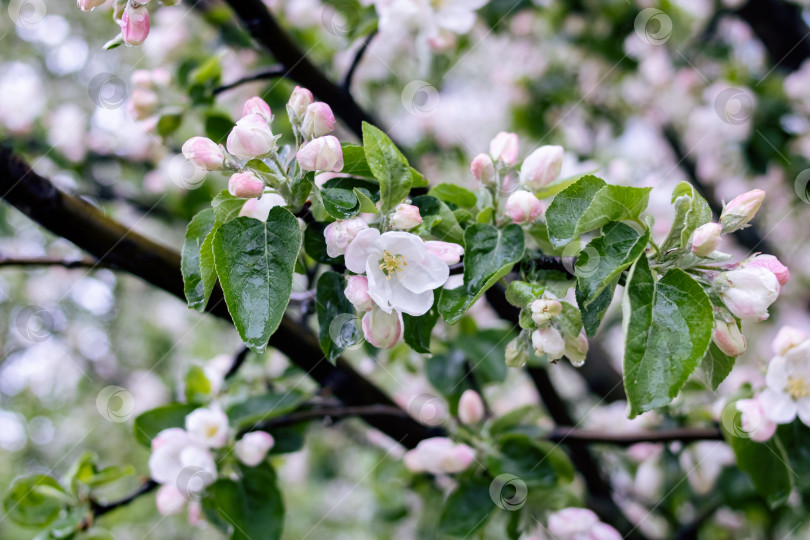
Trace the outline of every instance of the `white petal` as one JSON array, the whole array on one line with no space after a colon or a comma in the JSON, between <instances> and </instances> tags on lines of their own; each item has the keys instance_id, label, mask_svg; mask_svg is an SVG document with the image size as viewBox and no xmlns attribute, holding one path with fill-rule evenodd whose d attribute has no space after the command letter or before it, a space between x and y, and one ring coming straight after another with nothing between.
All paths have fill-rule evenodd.
<instances>
[{"instance_id":1,"label":"white petal","mask_svg":"<svg viewBox=\"0 0 810 540\"><path fill-rule=\"evenodd\" d=\"M787 384L789 372L788 371L787 361L784 357L778 356L772 359L768 367L766 375L766 385L772 390L776 392L783 392Z\"/></svg>"},{"instance_id":2,"label":"white petal","mask_svg":"<svg viewBox=\"0 0 810 540\"><path fill-rule=\"evenodd\" d=\"M349 270L358 274L362 274L366 269L366 263L370 255L380 251L376 241L380 236L379 230L373 228L369 228L361 231L356 235L353 241L349 243L345 253L345 260L346 266Z\"/></svg>"},{"instance_id":3,"label":"white petal","mask_svg":"<svg viewBox=\"0 0 810 540\"><path fill-rule=\"evenodd\" d=\"M391 298L391 290L392 282L397 278L388 279L381 269L370 259L365 267L368 283L368 294L377 305L381 309L387 313L391 313L392 309L390 300Z\"/></svg>"},{"instance_id":4,"label":"white petal","mask_svg":"<svg viewBox=\"0 0 810 540\"><path fill-rule=\"evenodd\" d=\"M425 253L424 257L419 264L410 263L402 273L400 280L403 285L411 291L415 293L420 293L428 290L432 290L444 285L449 276L449 267L442 259L430 253Z\"/></svg>"},{"instance_id":5,"label":"white petal","mask_svg":"<svg viewBox=\"0 0 810 540\"><path fill-rule=\"evenodd\" d=\"M788 394L772 391L771 389L767 389L760 395L759 400L764 410L766 416L772 421L781 424L789 423L796 417L797 411L796 401L795 403Z\"/></svg>"},{"instance_id":6,"label":"white petal","mask_svg":"<svg viewBox=\"0 0 810 540\"><path fill-rule=\"evenodd\" d=\"M405 257L407 262L411 259L421 260L426 252L424 241L419 237L411 233L400 231L393 231L382 234L379 241L379 246L393 254L400 254Z\"/></svg>"},{"instance_id":7,"label":"white petal","mask_svg":"<svg viewBox=\"0 0 810 540\"><path fill-rule=\"evenodd\" d=\"M394 283L391 287L391 292L390 301L395 310L401 311L412 316L417 316L425 314L433 305L434 295L432 290L419 293L415 293L407 289L400 283Z\"/></svg>"},{"instance_id":8,"label":"white petal","mask_svg":"<svg viewBox=\"0 0 810 540\"><path fill-rule=\"evenodd\" d=\"M810 427L810 398L802 398L796 402L797 408L798 416L802 423L809 427Z\"/></svg>"}]
</instances>

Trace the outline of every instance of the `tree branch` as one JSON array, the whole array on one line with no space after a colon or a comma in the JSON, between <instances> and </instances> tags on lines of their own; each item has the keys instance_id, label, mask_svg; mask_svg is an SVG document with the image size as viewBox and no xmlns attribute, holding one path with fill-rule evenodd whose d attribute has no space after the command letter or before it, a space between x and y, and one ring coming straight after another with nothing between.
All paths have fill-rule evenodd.
<instances>
[{"instance_id":1,"label":"tree branch","mask_svg":"<svg viewBox=\"0 0 810 540\"><path fill-rule=\"evenodd\" d=\"M92 499L90 500L93 516L97 518L118 508L129 504L141 496L149 493L155 490L159 484L151 479L146 479L137 489L127 496L122 499L108 503L99 503Z\"/></svg>"},{"instance_id":2,"label":"tree branch","mask_svg":"<svg viewBox=\"0 0 810 540\"><path fill-rule=\"evenodd\" d=\"M348 71L347 72L341 86L344 92L350 93L351 89L351 84L355 73L358 66L373 39L378 34L376 29L366 37L357 52Z\"/></svg>"},{"instance_id":3,"label":"tree branch","mask_svg":"<svg viewBox=\"0 0 810 540\"><path fill-rule=\"evenodd\" d=\"M684 428L666 429L655 431L645 431L622 433L614 433L579 429L575 427L555 427L545 438L550 441L568 445L599 444L607 444L621 446L630 446L641 442L663 443L679 441L685 443L708 440L723 440L722 434L718 428Z\"/></svg>"},{"instance_id":4,"label":"tree branch","mask_svg":"<svg viewBox=\"0 0 810 540\"><path fill-rule=\"evenodd\" d=\"M272 79L285 76L286 69L280 65L275 65L268 68L246 76L235 81L218 87L213 89L212 94L215 96L222 93L237 87L241 85L262 80Z\"/></svg>"},{"instance_id":5,"label":"tree branch","mask_svg":"<svg viewBox=\"0 0 810 540\"><path fill-rule=\"evenodd\" d=\"M44 267L59 266L67 269L90 268L88 269L103 268L112 268L110 265L102 261L88 258L63 259L48 257L31 257L27 258L17 257L6 257L0 254L0 267L19 267L23 268L34 267Z\"/></svg>"},{"instance_id":6,"label":"tree branch","mask_svg":"<svg viewBox=\"0 0 810 540\"><path fill-rule=\"evenodd\" d=\"M370 114L360 108L349 93L328 79L307 57L272 15L262 0L225 0L254 39L272 54L285 70L285 76L310 90L321 100L329 104L333 110L358 137L362 137L362 122L376 123Z\"/></svg>"},{"instance_id":7,"label":"tree branch","mask_svg":"<svg viewBox=\"0 0 810 540\"><path fill-rule=\"evenodd\" d=\"M98 259L139 277L179 298L184 299L179 253L140 235L109 218L89 203L61 192L49 181L35 173L19 158L6 148L0 146L0 193L4 199L42 226L72 242ZM269 342L323 387L325 393L334 395L347 405L359 406L372 405L396 406L388 396L341 359L333 366L323 356L317 338L305 327L285 316ZM442 434L443 430L426 426L409 417L370 417L368 423L411 449L423 439ZM230 317L220 289L216 287L205 311L230 322Z\"/></svg>"}]
</instances>

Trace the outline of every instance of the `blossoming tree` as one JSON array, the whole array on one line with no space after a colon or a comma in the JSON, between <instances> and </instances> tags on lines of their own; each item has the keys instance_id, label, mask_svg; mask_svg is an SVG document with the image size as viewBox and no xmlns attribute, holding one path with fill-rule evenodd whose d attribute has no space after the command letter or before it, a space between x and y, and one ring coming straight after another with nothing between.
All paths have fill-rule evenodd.
<instances>
[{"instance_id":1,"label":"blossoming tree","mask_svg":"<svg viewBox=\"0 0 810 540\"><path fill-rule=\"evenodd\" d=\"M49 266L129 273L184 301L189 309L223 319L242 345L237 355L223 355L221 334L189 326L162 357L152 359L147 376L191 334L220 355L183 365L176 388L155 400L156 386L138 394L137 383L100 384L87 374L102 421L131 426L130 441L142 447L139 466L69 449L51 468L20 471L4 494L7 520L44 538L109 538L114 516L137 500L151 499L149 523L183 512L188 522L176 537L189 537L191 527L236 539L326 537L318 527L340 504L303 510L291 501L296 460L317 448L323 433L305 433L310 424L346 432L348 440L318 457L350 462L370 451L357 484L375 484L380 508L390 499L385 536L530 539L713 538L726 526L743 535L789 530L806 515L810 405L810 340L801 323L781 324L770 340L766 328L784 287L801 297L801 285L769 247L782 244L754 226L779 189L735 180L722 203L706 181L727 172L726 148L748 140L742 171L800 144L806 118L794 55L803 38L772 62L793 72L779 90L715 88L701 71L675 74L667 46L689 61L695 41L668 44L675 24L694 31L695 13L629 6L607 16L609 30L590 43L580 9L477 1L382 0L309 5L251 0L194 3L78 0L84 19L100 20L111 12L117 26L99 25L105 55L124 55L159 41L146 66L127 63L130 84L116 76L90 80L97 125L126 102L125 138L147 137L140 151L92 133L65 139L54 128L43 151L35 120L0 109L11 143L0 151L2 197L33 221L87 253L91 259L8 256L3 266ZM403 83L399 73L360 76L370 62L399 64L425 78L451 77L444 60L506 45L511 55L540 38L531 32L563 18L569 40L558 56L602 51L628 21L633 30L616 65L626 86L622 104L605 94L567 121L561 110L542 112L556 90L540 88L537 101L514 97L519 80L555 80L549 66L510 66L498 75L525 121L557 122L543 135L500 117L496 128L465 101L461 121L431 102L454 100L452 84L441 92L421 79ZM88 202L60 170L95 176L99 162L114 162L117 173L132 175L145 167L162 195L144 214L180 191L182 201L150 235L107 216L98 194ZM675 164L661 168L658 156L635 156L660 182L634 176L599 158L607 137L588 133L588 122L629 113L650 119ZM755 128L776 154L740 134L739 110L756 91L787 109L783 139ZM713 14L740 18L773 57L787 48L773 36L774 19L751 1ZM37 20L17 4L14 21L23 39L47 44L48 7L29 1ZM217 49L190 36L172 42L190 12L217 31ZM49 310L16 310L14 327L33 343L31 320L48 321L45 340L57 329ZM349 46L343 85L326 75L343 46ZM383 94L395 87L409 118L397 118ZM635 68L668 97L648 94L632 78ZM709 112L731 127L709 143ZM809 175L800 174L791 189L806 203ZM242 70L265 55L279 63L250 74ZM321 31L308 37L306 12L317 9ZM128 302L151 318L150 298L136 294ZM688 101L701 92L714 96L714 112ZM447 133L466 128L451 159ZM798 15L797 7L771 1L770 11ZM682 126L677 115L693 109L705 114ZM60 127L85 121L64 110ZM633 155L651 129L630 139ZM508 44L482 42L493 31ZM282 370L263 370L280 354ZM358 104L364 91L376 114ZM342 508L362 523L362 509ZM579 126L557 134L558 123ZM592 92L578 87L580 103ZM45 163L51 150L63 158Z\"/></svg>"}]
</instances>

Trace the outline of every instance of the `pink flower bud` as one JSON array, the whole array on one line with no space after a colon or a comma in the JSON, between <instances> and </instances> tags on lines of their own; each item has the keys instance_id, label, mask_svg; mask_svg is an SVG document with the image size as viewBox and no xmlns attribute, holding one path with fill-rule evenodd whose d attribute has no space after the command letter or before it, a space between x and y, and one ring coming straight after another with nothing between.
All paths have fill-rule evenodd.
<instances>
[{"instance_id":1,"label":"pink flower bud","mask_svg":"<svg viewBox=\"0 0 810 540\"><path fill-rule=\"evenodd\" d=\"M530 154L523 162L520 173L520 183L525 187L531 191L536 191L548 185L558 177L561 171L564 151L561 146L546 145L539 148Z\"/></svg>"},{"instance_id":2,"label":"pink flower bud","mask_svg":"<svg viewBox=\"0 0 810 540\"><path fill-rule=\"evenodd\" d=\"M330 257L338 257L344 254L347 248L351 242L360 231L368 228L368 226L362 218L357 217L347 220L338 220L328 225L324 230L327 254Z\"/></svg>"},{"instance_id":3,"label":"pink flower bud","mask_svg":"<svg viewBox=\"0 0 810 540\"><path fill-rule=\"evenodd\" d=\"M554 317L559 316L562 311L562 306L560 302L556 300L541 298L533 301L529 306L532 313L532 320L538 325L544 325Z\"/></svg>"},{"instance_id":4,"label":"pink flower bud","mask_svg":"<svg viewBox=\"0 0 810 540\"><path fill-rule=\"evenodd\" d=\"M144 4L136 4L132 2L128 2L124 10L120 21L120 25L124 42L130 46L136 46L141 45L149 34L150 24L149 12Z\"/></svg>"},{"instance_id":5,"label":"pink flower bud","mask_svg":"<svg viewBox=\"0 0 810 540\"><path fill-rule=\"evenodd\" d=\"M715 321L712 337L713 341L722 352L727 355L733 357L739 356L746 350L747 344L745 337L743 336L735 322L726 322L719 319Z\"/></svg>"},{"instance_id":6,"label":"pink flower bud","mask_svg":"<svg viewBox=\"0 0 810 540\"><path fill-rule=\"evenodd\" d=\"M510 195L505 206L505 214L515 223L519 224L533 221L539 217L542 212L542 205L535 195L527 191L519 190Z\"/></svg>"},{"instance_id":7,"label":"pink flower bud","mask_svg":"<svg viewBox=\"0 0 810 540\"><path fill-rule=\"evenodd\" d=\"M740 195L735 198L726 205L721 213L720 220L724 232L732 232L744 228L751 219L755 216L761 205L766 195L764 191L756 189Z\"/></svg>"},{"instance_id":8,"label":"pink flower bud","mask_svg":"<svg viewBox=\"0 0 810 540\"><path fill-rule=\"evenodd\" d=\"M533 347L536 355L541 356L545 354L550 362L558 361L564 354L564 341L560 333L555 327L548 325L533 331L531 335Z\"/></svg>"},{"instance_id":9,"label":"pink flower bud","mask_svg":"<svg viewBox=\"0 0 810 540\"><path fill-rule=\"evenodd\" d=\"M513 165L517 162L518 156L518 147L519 143L517 135L513 133L499 132L490 143L489 151L493 160L503 162L507 165Z\"/></svg>"},{"instance_id":10,"label":"pink flower bud","mask_svg":"<svg viewBox=\"0 0 810 540\"><path fill-rule=\"evenodd\" d=\"M140 88L136 88L132 92L129 97L127 104L127 110L134 120L144 120L156 112L158 103L158 96L154 91Z\"/></svg>"},{"instance_id":11,"label":"pink flower bud","mask_svg":"<svg viewBox=\"0 0 810 540\"><path fill-rule=\"evenodd\" d=\"M223 166L225 155L220 146L210 139L203 137L193 137L183 144L182 149L183 155L198 166L208 171L222 170Z\"/></svg>"},{"instance_id":12,"label":"pink flower bud","mask_svg":"<svg viewBox=\"0 0 810 540\"><path fill-rule=\"evenodd\" d=\"M246 101L243 107L243 117L252 114L259 114L268 124L272 121L273 117L270 107L262 98L255 96L257 97L252 97Z\"/></svg>"},{"instance_id":13,"label":"pink flower bud","mask_svg":"<svg viewBox=\"0 0 810 540\"><path fill-rule=\"evenodd\" d=\"M374 305L372 310L368 312L363 316L362 323L362 328L365 339L375 347L387 349L393 347L399 340L402 334L402 327L400 318L397 312L387 313Z\"/></svg>"},{"instance_id":14,"label":"pink flower bud","mask_svg":"<svg viewBox=\"0 0 810 540\"><path fill-rule=\"evenodd\" d=\"M264 184L256 175L251 172L235 173L230 178L228 184L228 190L231 195L242 198L250 198L262 196Z\"/></svg>"},{"instance_id":15,"label":"pink flower bud","mask_svg":"<svg viewBox=\"0 0 810 540\"><path fill-rule=\"evenodd\" d=\"M236 456L241 462L250 467L255 467L265 459L268 452L274 445L274 439L270 434L260 431L246 433L234 446L234 452Z\"/></svg>"},{"instance_id":16,"label":"pink flower bud","mask_svg":"<svg viewBox=\"0 0 810 540\"><path fill-rule=\"evenodd\" d=\"M78 6L82 11L89 11L104 4L107 0L77 0Z\"/></svg>"},{"instance_id":17,"label":"pink flower bud","mask_svg":"<svg viewBox=\"0 0 810 540\"><path fill-rule=\"evenodd\" d=\"M179 490L174 483L161 485L156 494L156 506L158 511L161 515L166 516L179 513L185 506L187 500Z\"/></svg>"},{"instance_id":18,"label":"pink flower bud","mask_svg":"<svg viewBox=\"0 0 810 540\"><path fill-rule=\"evenodd\" d=\"M304 136L309 139L323 136L333 131L335 122L334 114L328 104L321 102L316 102L309 105L306 110L302 120L301 131Z\"/></svg>"},{"instance_id":19,"label":"pink flower bud","mask_svg":"<svg viewBox=\"0 0 810 540\"><path fill-rule=\"evenodd\" d=\"M259 198L251 198L246 201L239 213L240 218L244 216L266 221L272 208L276 206L286 206L286 201L282 196L276 193L265 193Z\"/></svg>"},{"instance_id":20,"label":"pink flower bud","mask_svg":"<svg viewBox=\"0 0 810 540\"><path fill-rule=\"evenodd\" d=\"M693 254L699 257L706 257L716 250L720 243L722 231L721 225L714 223L707 223L694 230L691 239L691 250Z\"/></svg>"},{"instance_id":21,"label":"pink flower bud","mask_svg":"<svg viewBox=\"0 0 810 540\"><path fill-rule=\"evenodd\" d=\"M468 468L475 458L474 450L465 444L455 444L451 439L444 437L433 437L422 441L413 449L405 454L404 461L407 468L413 472L428 472L434 474L448 474L460 472Z\"/></svg>"},{"instance_id":22,"label":"pink flower bud","mask_svg":"<svg viewBox=\"0 0 810 540\"><path fill-rule=\"evenodd\" d=\"M758 267L743 267L743 268L723 273L715 280L714 285L720 297L731 312L740 319L751 321L760 321L768 318L768 307L777 299L780 289L779 283L775 275L767 269Z\"/></svg>"},{"instance_id":23,"label":"pink flower bud","mask_svg":"<svg viewBox=\"0 0 810 540\"><path fill-rule=\"evenodd\" d=\"M600 522L595 513L588 509L582 508L569 507L561 510L550 515L548 521L548 529L552 536L568 539L582 533L583 538L588 538L587 533Z\"/></svg>"},{"instance_id":24,"label":"pink flower bud","mask_svg":"<svg viewBox=\"0 0 810 540\"><path fill-rule=\"evenodd\" d=\"M440 241L425 241L425 247L427 252L439 257L447 264L450 265L457 264L464 253L464 249L461 245L453 243Z\"/></svg>"},{"instance_id":25,"label":"pink flower bud","mask_svg":"<svg viewBox=\"0 0 810 540\"><path fill-rule=\"evenodd\" d=\"M458 408L458 415L461 422L466 425L471 425L476 424L484 418L485 410L483 401L480 395L474 390L468 388L461 396Z\"/></svg>"},{"instance_id":26,"label":"pink flower bud","mask_svg":"<svg viewBox=\"0 0 810 540\"><path fill-rule=\"evenodd\" d=\"M794 327L788 326L783 326L778 332L772 343L772 350L775 355L780 356L784 355L790 350L808 339L808 335L803 331Z\"/></svg>"},{"instance_id":27,"label":"pink flower bud","mask_svg":"<svg viewBox=\"0 0 810 540\"><path fill-rule=\"evenodd\" d=\"M422 218L419 211L419 208L413 205L403 204L397 206L394 213L391 218L391 223L394 229L407 230L415 227L422 223Z\"/></svg>"},{"instance_id":28,"label":"pink flower bud","mask_svg":"<svg viewBox=\"0 0 810 540\"><path fill-rule=\"evenodd\" d=\"M313 96L311 92L305 88L296 86L291 95L290 99L287 104L287 108L288 114L292 123L300 123L303 118L308 106L313 103Z\"/></svg>"},{"instance_id":29,"label":"pink flower bud","mask_svg":"<svg viewBox=\"0 0 810 540\"><path fill-rule=\"evenodd\" d=\"M475 178L484 185L488 185L494 181L495 177L495 168L491 157L486 154L480 154L474 158L471 163L470 169Z\"/></svg>"},{"instance_id":30,"label":"pink flower bud","mask_svg":"<svg viewBox=\"0 0 810 540\"><path fill-rule=\"evenodd\" d=\"M738 400L735 404L736 409L741 413L741 426L742 430L749 434L752 440L756 442L764 442L770 439L777 429L777 424L769 419L766 415L763 403L759 394L752 399L744 399Z\"/></svg>"},{"instance_id":31,"label":"pink flower bud","mask_svg":"<svg viewBox=\"0 0 810 540\"><path fill-rule=\"evenodd\" d=\"M276 138L273 134L268 124L260 114L249 114L238 121L228 136L226 146L228 151L239 159L247 160L267 155L276 150Z\"/></svg>"},{"instance_id":32,"label":"pink flower bud","mask_svg":"<svg viewBox=\"0 0 810 540\"><path fill-rule=\"evenodd\" d=\"M790 273L788 268L784 265L773 255L764 254L762 255L757 255L745 263L745 266L761 267L771 271L777 278L777 279L782 287L790 280Z\"/></svg>"},{"instance_id":33,"label":"pink flower bud","mask_svg":"<svg viewBox=\"0 0 810 540\"><path fill-rule=\"evenodd\" d=\"M373 301L368 292L368 279L364 276L353 275L348 277L347 281L347 285L344 291L345 296L354 306L357 310L363 312L371 310L374 305Z\"/></svg>"},{"instance_id":34,"label":"pink flower bud","mask_svg":"<svg viewBox=\"0 0 810 540\"><path fill-rule=\"evenodd\" d=\"M301 168L308 171L317 171L340 172L344 165L342 149L337 138L330 135L316 138L311 141L304 144L298 151L296 157Z\"/></svg>"}]
</instances>

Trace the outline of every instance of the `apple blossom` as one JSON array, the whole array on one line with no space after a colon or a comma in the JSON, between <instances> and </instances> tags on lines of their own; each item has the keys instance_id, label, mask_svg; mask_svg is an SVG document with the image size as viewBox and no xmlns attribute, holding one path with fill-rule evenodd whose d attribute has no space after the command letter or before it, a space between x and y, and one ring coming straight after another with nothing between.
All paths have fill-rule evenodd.
<instances>
[{"instance_id":1,"label":"apple blossom","mask_svg":"<svg viewBox=\"0 0 810 540\"><path fill-rule=\"evenodd\" d=\"M562 304L556 300L543 298L535 300L529 304L532 315L532 320L538 325L544 325L554 317L559 316L562 311Z\"/></svg>"},{"instance_id":2,"label":"apple blossom","mask_svg":"<svg viewBox=\"0 0 810 540\"><path fill-rule=\"evenodd\" d=\"M484 185L489 185L494 181L496 172L492 159L488 154L479 154L472 160L470 169L475 178Z\"/></svg>"},{"instance_id":3,"label":"apple blossom","mask_svg":"<svg viewBox=\"0 0 810 540\"><path fill-rule=\"evenodd\" d=\"M122 37L125 43L130 46L137 46L142 44L145 40L149 33L150 27L150 19L148 9L143 3L139 4L132 2L128 2L123 12L120 22Z\"/></svg>"},{"instance_id":4,"label":"apple blossom","mask_svg":"<svg viewBox=\"0 0 810 540\"><path fill-rule=\"evenodd\" d=\"M198 408L185 417L185 424L186 430L194 441L203 446L211 448L221 448L227 443L228 435L228 419L224 412L217 408Z\"/></svg>"},{"instance_id":5,"label":"apple blossom","mask_svg":"<svg viewBox=\"0 0 810 540\"><path fill-rule=\"evenodd\" d=\"M247 160L268 155L277 149L276 138L273 134L269 125L260 114L253 113L245 116L238 121L227 137L226 147L229 152L240 159Z\"/></svg>"},{"instance_id":6,"label":"apple blossom","mask_svg":"<svg viewBox=\"0 0 810 540\"><path fill-rule=\"evenodd\" d=\"M735 322L727 322L716 318L714 325L714 329L712 335L712 339L719 349L725 354L732 357L738 356L745 352L747 345L746 339L743 335Z\"/></svg>"},{"instance_id":7,"label":"apple blossom","mask_svg":"<svg viewBox=\"0 0 810 540\"><path fill-rule=\"evenodd\" d=\"M416 447L405 454L403 459L406 466L411 472L426 472L434 474L450 474L460 472L468 468L475 458L475 450L464 444L456 444L451 439L444 437L434 437L420 441Z\"/></svg>"},{"instance_id":8,"label":"apple blossom","mask_svg":"<svg viewBox=\"0 0 810 540\"><path fill-rule=\"evenodd\" d=\"M417 206L402 203L397 206L394 213L391 217L391 224L393 228L403 230L411 229L422 223L422 217Z\"/></svg>"},{"instance_id":9,"label":"apple blossom","mask_svg":"<svg viewBox=\"0 0 810 540\"><path fill-rule=\"evenodd\" d=\"M482 398L475 390L467 389L462 394L459 401L458 410L459 419L463 424L468 425L476 424L484 418L485 410L484 404Z\"/></svg>"},{"instance_id":10,"label":"apple blossom","mask_svg":"<svg viewBox=\"0 0 810 540\"><path fill-rule=\"evenodd\" d=\"M349 245L362 230L369 229L366 223L360 216L346 220L338 220L326 226L324 233L327 255L334 258L343 255Z\"/></svg>"},{"instance_id":11,"label":"apple blossom","mask_svg":"<svg viewBox=\"0 0 810 540\"><path fill-rule=\"evenodd\" d=\"M82 11L89 11L104 4L107 0L77 0L78 6Z\"/></svg>"},{"instance_id":12,"label":"apple blossom","mask_svg":"<svg viewBox=\"0 0 810 540\"><path fill-rule=\"evenodd\" d=\"M320 137L326 135L334 130L335 118L332 110L329 105L323 102L316 102L308 105L304 114L301 125L301 131L304 136L309 139Z\"/></svg>"},{"instance_id":13,"label":"apple blossom","mask_svg":"<svg viewBox=\"0 0 810 540\"><path fill-rule=\"evenodd\" d=\"M751 399L744 399L738 400L735 404L736 409L741 413L741 429L749 434L752 440L758 442L763 442L768 440L772 437L776 430L777 424L768 418L759 395Z\"/></svg>"},{"instance_id":14,"label":"apple blossom","mask_svg":"<svg viewBox=\"0 0 810 540\"><path fill-rule=\"evenodd\" d=\"M778 332L772 343L772 350L775 355L784 355L792 348L800 344L808 339L808 335L802 330L789 326L783 326Z\"/></svg>"},{"instance_id":15,"label":"apple blossom","mask_svg":"<svg viewBox=\"0 0 810 540\"><path fill-rule=\"evenodd\" d=\"M518 148L519 144L518 137L515 133L500 132L491 140L489 148L489 153L493 160L497 161L501 161L507 165L513 165L517 162L518 156Z\"/></svg>"},{"instance_id":16,"label":"apple blossom","mask_svg":"<svg viewBox=\"0 0 810 540\"><path fill-rule=\"evenodd\" d=\"M259 114L269 125L272 121L273 117L272 112L268 104L261 98L257 96L247 99L243 106L243 117L252 114Z\"/></svg>"},{"instance_id":17,"label":"apple blossom","mask_svg":"<svg viewBox=\"0 0 810 540\"><path fill-rule=\"evenodd\" d=\"M156 112L159 101L157 94L153 91L148 89L136 88L131 93L127 102L127 109L130 115L136 120L143 120L151 116Z\"/></svg>"},{"instance_id":18,"label":"apple blossom","mask_svg":"<svg viewBox=\"0 0 810 540\"><path fill-rule=\"evenodd\" d=\"M217 475L216 464L208 449L203 447L186 431L180 428L170 428L160 432L151 442L152 452L148 464L151 478L160 484L170 485L176 489L182 489L189 486L178 485L178 481L183 481L182 474L186 471L191 472L202 481L203 486L207 485L214 481ZM167 510L175 506L176 500L170 490L165 491Z\"/></svg>"},{"instance_id":19,"label":"apple blossom","mask_svg":"<svg viewBox=\"0 0 810 540\"><path fill-rule=\"evenodd\" d=\"M228 192L235 197L246 198L261 197L264 188L264 184L253 172L249 172L236 173L231 176L228 183Z\"/></svg>"},{"instance_id":20,"label":"apple blossom","mask_svg":"<svg viewBox=\"0 0 810 540\"><path fill-rule=\"evenodd\" d=\"M563 339L559 331L555 327L548 325L534 330L531 335L532 343L536 356L546 355L549 361L554 362L563 357L565 344Z\"/></svg>"},{"instance_id":21,"label":"apple blossom","mask_svg":"<svg viewBox=\"0 0 810 540\"><path fill-rule=\"evenodd\" d=\"M555 539L562 540L622 540L621 534L612 527L600 521L596 514L591 510L584 508L569 507L551 514L548 519L548 531Z\"/></svg>"},{"instance_id":22,"label":"apple blossom","mask_svg":"<svg viewBox=\"0 0 810 540\"><path fill-rule=\"evenodd\" d=\"M182 492L173 484L164 484L157 490L156 497L156 506L159 513L164 516L172 515L180 512L185 506L188 501Z\"/></svg>"},{"instance_id":23,"label":"apple blossom","mask_svg":"<svg viewBox=\"0 0 810 540\"><path fill-rule=\"evenodd\" d=\"M302 169L308 171L321 171L340 172L344 165L342 149L337 138L330 135L313 139L300 147L296 155L299 164Z\"/></svg>"},{"instance_id":24,"label":"apple blossom","mask_svg":"<svg viewBox=\"0 0 810 540\"><path fill-rule=\"evenodd\" d=\"M301 122L308 107L313 101L313 95L308 89L296 86L293 91L289 100L286 106L288 114L292 123L296 123Z\"/></svg>"},{"instance_id":25,"label":"apple blossom","mask_svg":"<svg viewBox=\"0 0 810 540\"><path fill-rule=\"evenodd\" d=\"M692 490L699 495L706 495L712 491L718 478L725 467L735 462L734 453L726 443L718 441L700 441L690 445L682 451L679 457L679 463L682 469L686 471L687 479Z\"/></svg>"},{"instance_id":26,"label":"apple blossom","mask_svg":"<svg viewBox=\"0 0 810 540\"><path fill-rule=\"evenodd\" d=\"M542 205L535 195L527 191L521 190L517 190L509 196L505 205L505 213L513 222L518 224L531 222L535 220L539 217L543 210Z\"/></svg>"},{"instance_id":27,"label":"apple blossom","mask_svg":"<svg viewBox=\"0 0 810 540\"><path fill-rule=\"evenodd\" d=\"M554 145L547 145L539 148L533 152L524 160L521 168L519 177L521 185L531 191L537 191L554 181L559 175L562 167L563 155L563 147Z\"/></svg>"},{"instance_id":28,"label":"apple blossom","mask_svg":"<svg viewBox=\"0 0 810 540\"><path fill-rule=\"evenodd\" d=\"M234 453L239 460L246 465L251 467L255 467L264 460L268 452L275 444L274 438L270 434L260 431L245 434L234 446Z\"/></svg>"},{"instance_id":29,"label":"apple blossom","mask_svg":"<svg viewBox=\"0 0 810 540\"><path fill-rule=\"evenodd\" d=\"M182 149L183 155L198 166L208 171L222 170L224 163L225 155L221 147L208 137L197 137L192 137L183 144Z\"/></svg>"},{"instance_id":30,"label":"apple blossom","mask_svg":"<svg viewBox=\"0 0 810 540\"><path fill-rule=\"evenodd\" d=\"M751 321L760 321L768 318L768 308L778 297L780 286L776 277L771 271L758 267L743 267L743 268L727 272L720 275L715 282L720 297L728 309L736 316L741 319Z\"/></svg>"},{"instance_id":31,"label":"apple blossom","mask_svg":"<svg viewBox=\"0 0 810 540\"><path fill-rule=\"evenodd\" d=\"M359 276L353 275L347 277L347 285L344 291L344 295L354 306L356 310L363 312L371 310L374 305L373 301L368 293L368 282L366 276Z\"/></svg>"},{"instance_id":32,"label":"apple blossom","mask_svg":"<svg viewBox=\"0 0 810 540\"><path fill-rule=\"evenodd\" d=\"M280 195L276 193L266 192L261 197L248 199L242 207L239 213L240 217L245 216L254 218L262 221L266 221L272 208L276 206L286 206L286 200Z\"/></svg>"},{"instance_id":33,"label":"apple blossom","mask_svg":"<svg viewBox=\"0 0 810 540\"><path fill-rule=\"evenodd\" d=\"M706 223L693 231L691 238L691 252L698 257L706 257L716 250L720 243L721 239L722 229L721 225L714 223Z\"/></svg>"},{"instance_id":34,"label":"apple blossom","mask_svg":"<svg viewBox=\"0 0 810 540\"><path fill-rule=\"evenodd\" d=\"M751 219L755 216L761 205L766 195L764 191L755 189L737 196L724 206L723 210L720 217L720 222L723 228L723 232L732 232L744 228Z\"/></svg>"},{"instance_id":35,"label":"apple blossom","mask_svg":"<svg viewBox=\"0 0 810 540\"><path fill-rule=\"evenodd\" d=\"M399 315L396 311L388 312L384 311L376 305L362 317L362 328L365 339L375 347L387 349L393 347L399 340L402 334L402 326Z\"/></svg>"},{"instance_id":36,"label":"apple blossom","mask_svg":"<svg viewBox=\"0 0 810 540\"><path fill-rule=\"evenodd\" d=\"M565 339L564 355L568 358L572 365L576 367L580 367L584 364L589 348L589 342L583 329L574 339L569 337Z\"/></svg>"},{"instance_id":37,"label":"apple blossom","mask_svg":"<svg viewBox=\"0 0 810 540\"><path fill-rule=\"evenodd\" d=\"M798 416L802 423L810 427L810 340L806 340L798 345L789 349L782 355L774 357L769 363L766 375L766 383L767 387L760 395L760 402L765 411L766 416L771 420L779 424L790 423Z\"/></svg>"},{"instance_id":38,"label":"apple blossom","mask_svg":"<svg viewBox=\"0 0 810 540\"><path fill-rule=\"evenodd\" d=\"M464 248L459 244L441 241L425 241L425 246L428 252L439 257L446 263L449 265L457 264L464 253Z\"/></svg>"},{"instance_id":39,"label":"apple blossom","mask_svg":"<svg viewBox=\"0 0 810 540\"><path fill-rule=\"evenodd\" d=\"M366 274L369 286L369 295L381 309L389 313L394 310L414 316L424 315L433 305L434 294L433 290L444 285L449 276L449 267L442 259L428 252L422 239L410 233L394 231L382 234L376 229L366 229L358 233L347 249L345 255L346 266L349 270L358 274Z\"/></svg>"},{"instance_id":40,"label":"apple blossom","mask_svg":"<svg viewBox=\"0 0 810 540\"><path fill-rule=\"evenodd\" d=\"M774 255L762 254L754 257L745 262L744 265L748 267L761 267L773 272L782 287L786 285L790 278L790 274L789 269L778 260Z\"/></svg>"}]
</instances>

